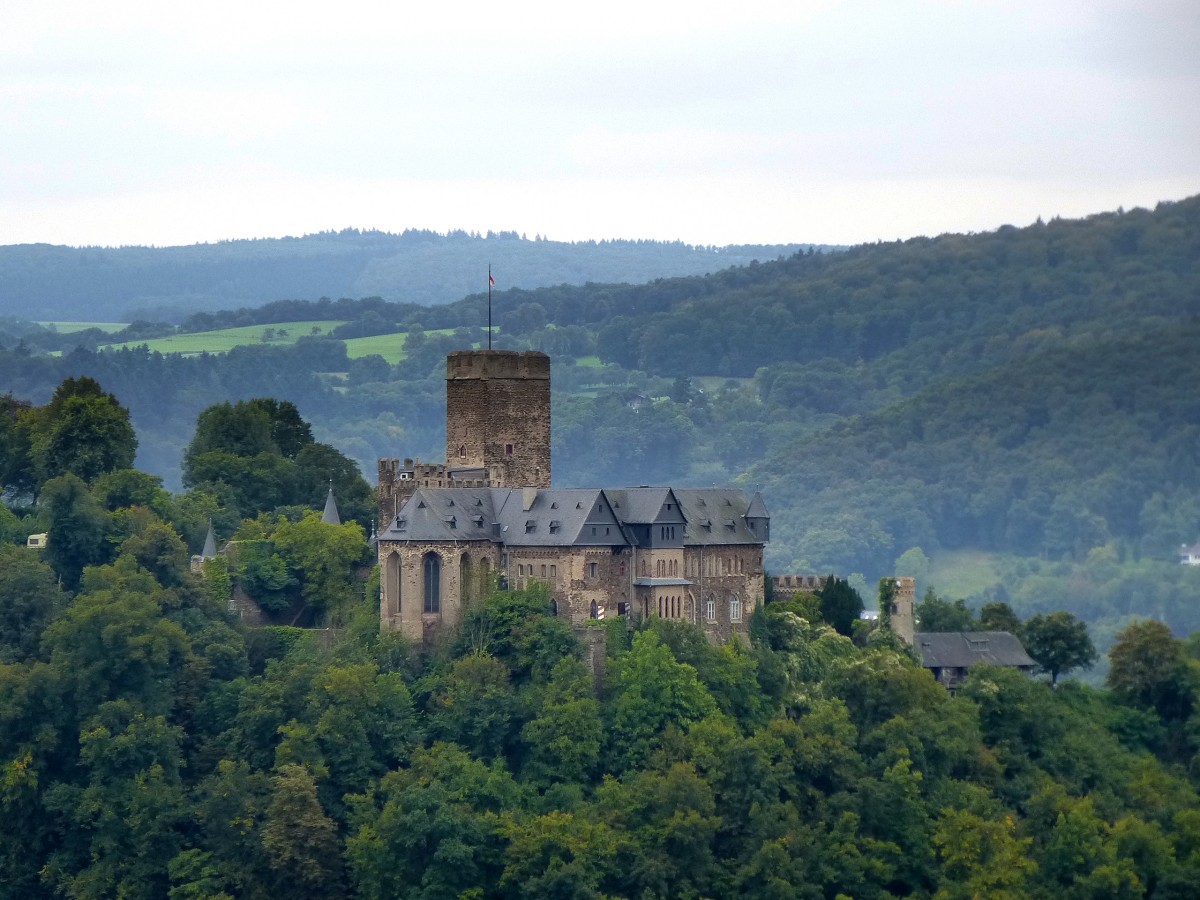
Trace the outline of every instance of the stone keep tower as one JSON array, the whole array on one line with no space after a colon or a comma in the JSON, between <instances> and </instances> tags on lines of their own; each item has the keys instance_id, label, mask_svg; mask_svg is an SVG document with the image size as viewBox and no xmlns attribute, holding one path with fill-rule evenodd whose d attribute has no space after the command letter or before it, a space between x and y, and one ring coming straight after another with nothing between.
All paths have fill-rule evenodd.
<instances>
[{"instance_id":1,"label":"stone keep tower","mask_svg":"<svg viewBox=\"0 0 1200 900\"><path fill-rule=\"evenodd\" d=\"M482 469L487 482L493 487L529 487L548 488L551 484L551 459L550 360L546 354L535 351L476 350L452 352L447 359L447 467L453 470Z\"/></svg>"},{"instance_id":2,"label":"stone keep tower","mask_svg":"<svg viewBox=\"0 0 1200 900\"><path fill-rule=\"evenodd\" d=\"M896 577L895 582L895 591L892 598L891 615L891 628L893 632L911 646L915 639L915 577Z\"/></svg>"}]
</instances>

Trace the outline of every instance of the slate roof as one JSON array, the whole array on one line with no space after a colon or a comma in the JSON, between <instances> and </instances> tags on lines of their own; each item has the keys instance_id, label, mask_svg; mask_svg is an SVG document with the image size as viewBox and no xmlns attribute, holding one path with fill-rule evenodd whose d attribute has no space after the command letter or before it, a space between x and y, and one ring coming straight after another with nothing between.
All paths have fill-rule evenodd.
<instances>
[{"instance_id":1,"label":"slate roof","mask_svg":"<svg viewBox=\"0 0 1200 900\"><path fill-rule=\"evenodd\" d=\"M215 535L211 518L208 524L208 529L201 555L205 559L211 559L215 557L217 553Z\"/></svg>"},{"instance_id":2,"label":"slate roof","mask_svg":"<svg viewBox=\"0 0 1200 900\"><path fill-rule=\"evenodd\" d=\"M762 544L765 540L751 530L745 520L752 505L741 490L733 488L708 488L704 489L678 489L674 492L681 505L688 524L684 539L684 546L704 545ZM765 506L759 497L759 504L765 514Z\"/></svg>"},{"instance_id":3,"label":"slate roof","mask_svg":"<svg viewBox=\"0 0 1200 900\"><path fill-rule=\"evenodd\" d=\"M509 546L560 546L583 545L620 546L627 544L626 536L603 491L596 489L550 489L538 489L534 502L527 511L524 507L522 489L496 489L495 493L510 495L499 511L497 520L501 526L501 540ZM597 534L590 533L594 526Z\"/></svg>"},{"instance_id":4,"label":"slate roof","mask_svg":"<svg viewBox=\"0 0 1200 900\"><path fill-rule=\"evenodd\" d=\"M977 663L1014 667L1036 666L1035 662L1027 653L1017 638L1010 633L1001 631L982 632L951 632L943 633L919 632L914 635L914 646L920 654L923 666L927 668L967 668Z\"/></svg>"},{"instance_id":5,"label":"slate roof","mask_svg":"<svg viewBox=\"0 0 1200 900\"><path fill-rule=\"evenodd\" d=\"M340 517L333 491L331 485L328 490L327 498L322 517L322 522L329 524L341 525Z\"/></svg>"},{"instance_id":6,"label":"slate roof","mask_svg":"<svg viewBox=\"0 0 1200 900\"><path fill-rule=\"evenodd\" d=\"M389 525L379 536L379 541L467 541L492 540L495 515L491 488L423 488L415 491Z\"/></svg>"},{"instance_id":7,"label":"slate roof","mask_svg":"<svg viewBox=\"0 0 1200 900\"><path fill-rule=\"evenodd\" d=\"M604 492L622 523L633 524L682 523L683 519L679 502L670 488L664 487L640 487L636 488L605 489ZM672 506L671 510L665 509L668 504Z\"/></svg>"},{"instance_id":8,"label":"slate roof","mask_svg":"<svg viewBox=\"0 0 1200 900\"><path fill-rule=\"evenodd\" d=\"M763 544L765 540L750 529L744 518L754 505L740 490L729 488L675 490L665 488L587 489L536 489L530 507L525 507L527 489L481 488L418 488L405 503L394 520L378 536L379 541L498 541L510 546L627 546L635 544L629 526L668 522L687 522L683 545ZM765 516L765 507L756 494L757 505Z\"/></svg>"}]
</instances>

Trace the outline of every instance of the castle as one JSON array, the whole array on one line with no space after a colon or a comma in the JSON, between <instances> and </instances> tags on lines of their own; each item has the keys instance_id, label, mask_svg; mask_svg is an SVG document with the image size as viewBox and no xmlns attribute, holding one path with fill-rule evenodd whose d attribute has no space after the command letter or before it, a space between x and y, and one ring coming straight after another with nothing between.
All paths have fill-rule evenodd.
<instances>
[{"instance_id":1,"label":"castle","mask_svg":"<svg viewBox=\"0 0 1200 900\"><path fill-rule=\"evenodd\" d=\"M454 352L447 357L447 462L430 464L411 459L380 459L378 474L379 507L377 549L381 575L381 625L423 642L461 621L465 609L489 590L496 578L517 589L541 582L548 587L554 612L577 625L612 614L639 620L658 617L690 622L702 628L712 641L727 641L735 634L747 635L750 615L764 598L763 548L769 537L769 516L761 497L730 488L694 489L647 487L564 489L551 488L550 361L544 353L479 350Z\"/></svg>"}]
</instances>

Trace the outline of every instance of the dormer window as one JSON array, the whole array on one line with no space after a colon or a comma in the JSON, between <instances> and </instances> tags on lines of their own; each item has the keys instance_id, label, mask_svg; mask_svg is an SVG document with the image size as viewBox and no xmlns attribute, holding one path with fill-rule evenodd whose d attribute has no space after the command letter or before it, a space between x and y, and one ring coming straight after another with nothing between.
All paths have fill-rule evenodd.
<instances>
[{"instance_id":1,"label":"dormer window","mask_svg":"<svg viewBox=\"0 0 1200 900\"><path fill-rule=\"evenodd\" d=\"M447 526L451 529L456 529L456 518L453 516L446 516L443 520Z\"/></svg>"},{"instance_id":2,"label":"dormer window","mask_svg":"<svg viewBox=\"0 0 1200 900\"><path fill-rule=\"evenodd\" d=\"M476 515L472 517L473 523L478 527L482 526L485 518L481 515Z\"/></svg>"},{"instance_id":3,"label":"dormer window","mask_svg":"<svg viewBox=\"0 0 1200 900\"><path fill-rule=\"evenodd\" d=\"M426 509L427 507L423 500L418 502L418 509Z\"/></svg>"},{"instance_id":4,"label":"dormer window","mask_svg":"<svg viewBox=\"0 0 1200 900\"><path fill-rule=\"evenodd\" d=\"M535 532L536 528L536 520L527 520L525 524L525 531L527 534Z\"/></svg>"},{"instance_id":5,"label":"dormer window","mask_svg":"<svg viewBox=\"0 0 1200 900\"><path fill-rule=\"evenodd\" d=\"M561 527L561 522L557 520L551 520L549 524L549 529L551 534L556 534L560 531Z\"/></svg>"}]
</instances>

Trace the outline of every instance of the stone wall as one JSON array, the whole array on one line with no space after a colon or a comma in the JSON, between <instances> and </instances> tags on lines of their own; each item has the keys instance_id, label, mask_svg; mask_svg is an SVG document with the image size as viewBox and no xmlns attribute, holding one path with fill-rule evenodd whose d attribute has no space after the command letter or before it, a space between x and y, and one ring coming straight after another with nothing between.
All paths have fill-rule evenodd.
<instances>
[{"instance_id":1,"label":"stone wall","mask_svg":"<svg viewBox=\"0 0 1200 900\"><path fill-rule=\"evenodd\" d=\"M443 542L409 542L381 541L378 549L381 577L380 619L382 628L400 631L408 637L429 644L441 633L460 624L466 609L486 595L499 562L497 548L489 542L474 542L449 545ZM437 612L425 612L425 558L432 553L440 563L440 602Z\"/></svg>"},{"instance_id":2,"label":"stone wall","mask_svg":"<svg viewBox=\"0 0 1200 900\"><path fill-rule=\"evenodd\" d=\"M447 359L447 463L452 467L478 467L486 470L493 487L549 487L551 483L550 365L548 355L534 351L480 350L451 353Z\"/></svg>"}]
</instances>

